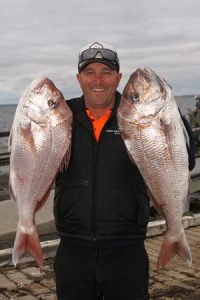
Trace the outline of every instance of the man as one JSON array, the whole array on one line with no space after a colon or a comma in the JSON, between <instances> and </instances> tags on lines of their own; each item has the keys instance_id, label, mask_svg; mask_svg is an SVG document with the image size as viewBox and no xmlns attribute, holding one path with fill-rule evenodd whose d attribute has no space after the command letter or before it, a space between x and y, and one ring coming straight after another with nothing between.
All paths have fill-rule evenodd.
<instances>
[{"instance_id":1,"label":"man","mask_svg":"<svg viewBox=\"0 0 200 300\"><path fill-rule=\"evenodd\" d=\"M137 167L130 161L123 141L118 131L116 115L121 96L117 89L121 79L119 60L116 50L111 46L96 41L80 50L77 79L83 92L83 97L67 101L73 113L73 124L71 157L68 168L65 172L59 173L56 180L55 201L54 211L57 229L61 239L56 255L54 267L56 276L56 287L58 299L77 300L95 300L99 299L110 300L122 300L149 299L148 292L149 267L147 254L144 245L149 215L149 199L144 181Z\"/></svg>"}]
</instances>

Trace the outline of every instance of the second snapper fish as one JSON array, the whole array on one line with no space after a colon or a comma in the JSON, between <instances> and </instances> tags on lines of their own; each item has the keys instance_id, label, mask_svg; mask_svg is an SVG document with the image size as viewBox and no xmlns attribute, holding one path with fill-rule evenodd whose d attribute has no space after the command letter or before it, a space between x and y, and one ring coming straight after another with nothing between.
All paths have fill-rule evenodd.
<instances>
[{"instance_id":1,"label":"second snapper fish","mask_svg":"<svg viewBox=\"0 0 200 300\"><path fill-rule=\"evenodd\" d=\"M18 104L9 138L9 148L11 152L10 159L10 195L17 205L19 215L19 219L12 257L13 264L16 265L19 259L26 250L34 257L40 267L43 265L43 258L35 222L35 214L44 204L48 197L55 177L58 171L64 164L68 162L70 154L72 113L66 103L62 94L48 78L42 78L33 81L23 94Z\"/></svg>"},{"instance_id":2,"label":"second snapper fish","mask_svg":"<svg viewBox=\"0 0 200 300\"><path fill-rule=\"evenodd\" d=\"M185 131L179 111L172 93L171 88L165 80L160 78L154 71L148 68L138 69L131 75L129 80L124 89L120 105L118 109L118 126L130 157L138 167L146 183L150 197L155 207L162 215L166 221L167 229L158 259L157 266L158 271L165 266L168 261L176 255L181 256L190 266L192 262L192 258L189 246L187 241L182 223L182 216L185 211L188 210L189 200L188 196L189 192L189 183L190 177L188 165L188 155L184 131Z\"/></svg>"}]
</instances>

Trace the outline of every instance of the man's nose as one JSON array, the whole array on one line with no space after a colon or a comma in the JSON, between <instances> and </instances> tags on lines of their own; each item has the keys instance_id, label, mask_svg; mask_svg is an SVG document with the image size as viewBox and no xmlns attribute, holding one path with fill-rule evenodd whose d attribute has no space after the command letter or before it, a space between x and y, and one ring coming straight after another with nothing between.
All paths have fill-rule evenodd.
<instances>
[{"instance_id":1,"label":"man's nose","mask_svg":"<svg viewBox=\"0 0 200 300\"><path fill-rule=\"evenodd\" d=\"M95 77L95 83L96 83L100 84L102 81L102 75L100 74L96 74Z\"/></svg>"}]
</instances>

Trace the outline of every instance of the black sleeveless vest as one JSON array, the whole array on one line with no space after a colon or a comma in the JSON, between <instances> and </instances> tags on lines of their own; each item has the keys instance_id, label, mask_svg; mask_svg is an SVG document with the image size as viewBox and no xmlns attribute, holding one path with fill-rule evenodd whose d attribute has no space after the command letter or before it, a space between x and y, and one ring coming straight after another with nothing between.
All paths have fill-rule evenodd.
<instances>
[{"instance_id":1,"label":"black sleeveless vest","mask_svg":"<svg viewBox=\"0 0 200 300\"><path fill-rule=\"evenodd\" d=\"M56 179L54 210L57 230L61 236L76 238L89 241L106 241L115 240L144 239L146 235L147 226L149 215L149 200L145 184L141 175L137 167L131 161L128 156L125 146L118 129L116 115L116 111L120 101L121 95L116 91L116 103L110 117L102 130L98 143L96 141L94 136L92 124L85 111L84 98L73 99L67 102L72 110L73 114L73 130L71 156L68 169L62 173L59 173Z\"/></svg>"}]
</instances>

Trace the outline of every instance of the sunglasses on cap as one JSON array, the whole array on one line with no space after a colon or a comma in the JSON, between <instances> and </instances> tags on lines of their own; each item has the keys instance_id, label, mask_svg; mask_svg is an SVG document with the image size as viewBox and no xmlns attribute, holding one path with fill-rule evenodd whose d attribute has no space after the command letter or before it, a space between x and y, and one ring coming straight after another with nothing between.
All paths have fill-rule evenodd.
<instances>
[{"instance_id":1,"label":"sunglasses on cap","mask_svg":"<svg viewBox=\"0 0 200 300\"><path fill-rule=\"evenodd\" d=\"M107 49L101 48L103 49L97 48L91 48L84 50L79 56L79 61L78 63L79 65L88 60L94 59L97 58L102 58L112 62L112 63L117 65L118 66L119 66L119 62L118 58L117 53L109 49ZM102 55L99 57L98 53Z\"/></svg>"},{"instance_id":2,"label":"sunglasses on cap","mask_svg":"<svg viewBox=\"0 0 200 300\"><path fill-rule=\"evenodd\" d=\"M79 61L80 64L86 60L96 58L97 54L100 53L102 57L103 58L114 62L118 62L117 53L109 49L108 49L90 48L85 50L80 54Z\"/></svg>"}]
</instances>

